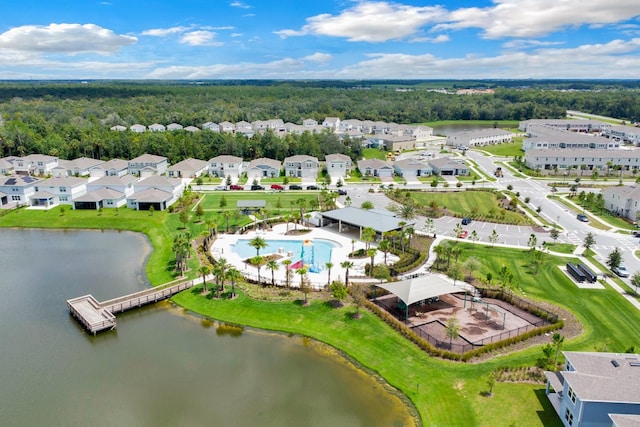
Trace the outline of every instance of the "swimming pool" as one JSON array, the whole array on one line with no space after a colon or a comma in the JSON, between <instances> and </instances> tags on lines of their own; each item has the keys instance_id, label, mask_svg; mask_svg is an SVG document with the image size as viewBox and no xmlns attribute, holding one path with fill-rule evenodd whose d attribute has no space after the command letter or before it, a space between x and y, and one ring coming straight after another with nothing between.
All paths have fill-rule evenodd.
<instances>
[{"instance_id":1,"label":"swimming pool","mask_svg":"<svg viewBox=\"0 0 640 427\"><path fill-rule=\"evenodd\" d=\"M274 240L266 239L267 246L259 251L261 255L283 252L283 256L287 256L288 252L292 252L291 260L294 262L302 260L304 264L308 264L315 267L314 270L324 270L326 263L331 261L332 248L340 246L334 241L323 239L312 239L308 241L312 244L305 244L305 239L297 240ZM256 249L250 245L250 239L239 239L236 244L232 246L232 250L242 258L249 258L256 255Z\"/></svg>"}]
</instances>

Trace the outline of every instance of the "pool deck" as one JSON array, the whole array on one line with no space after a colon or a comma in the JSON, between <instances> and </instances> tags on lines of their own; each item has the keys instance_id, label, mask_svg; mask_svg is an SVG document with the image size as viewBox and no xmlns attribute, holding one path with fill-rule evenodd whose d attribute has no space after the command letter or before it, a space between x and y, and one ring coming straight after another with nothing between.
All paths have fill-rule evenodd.
<instances>
[{"instance_id":1,"label":"pool deck","mask_svg":"<svg viewBox=\"0 0 640 427\"><path fill-rule=\"evenodd\" d=\"M333 265L331 272L331 281L339 278L344 281L345 270L339 265L346 260L352 261L355 266L349 269L349 278L356 280L366 277L364 270L366 264L370 261L369 257L357 259L349 259L348 255L352 250L352 235L345 233L338 233L337 226L329 226L321 228L311 227L308 233L301 235L286 235L287 229L287 224L277 224L267 231L263 230L253 231L243 234L220 234L210 249L212 254L215 258L223 258L233 265L246 277L253 280L257 280L257 268L245 263L243 258L234 252L233 247L240 239L251 239L257 236L262 237L266 240L285 240L300 241L318 239L329 240L337 244L332 250L331 261ZM323 271L316 273L309 272L308 276L313 286L317 288L324 287L328 281L328 271L325 267ZM281 284L285 282L285 269L282 264L274 274L276 282ZM271 270L263 266L260 271L260 275L263 282L271 282ZM286 259L290 259L294 262L300 259L299 254L294 254L290 258L286 252L280 254L279 264ZM294 272L291 279L291 285L297 287L301 278ZM365 243L354 238L353 249L365 248ZM375 264L384 262L384 254L379 250L375 257ZM392 264L398 258L388 253L387 264ZM290 223L288 228L290 231L294 229L294 225ZM260 251L262 256L271 254Z\"/></svg>"}]
</instances>

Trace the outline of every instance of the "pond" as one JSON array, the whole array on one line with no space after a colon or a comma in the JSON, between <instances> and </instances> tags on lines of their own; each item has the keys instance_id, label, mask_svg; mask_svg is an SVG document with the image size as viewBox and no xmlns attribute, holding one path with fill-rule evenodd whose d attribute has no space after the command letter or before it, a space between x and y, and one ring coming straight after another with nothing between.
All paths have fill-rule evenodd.
<instances>
[{"instance_id":1,"label":"pond","mask_svg":"<svg viewBox=\"0 0 640 427\"><path fill-rule=\"evenodd\" d=\"M89 336L68 313L65 300L90 293L100 301L145 288L144 261L150 252L146 237L126 232L56 231L0 229L0 309L2 325L0 329L0 417L3 425L98 426L184 425L267 426L329 425L334 426L412 426L413 421L405 405L386 385L327 348L307 339L221 325L190 315L166 302L118 315L118 330Z\"/></svg>"}]
</instances>

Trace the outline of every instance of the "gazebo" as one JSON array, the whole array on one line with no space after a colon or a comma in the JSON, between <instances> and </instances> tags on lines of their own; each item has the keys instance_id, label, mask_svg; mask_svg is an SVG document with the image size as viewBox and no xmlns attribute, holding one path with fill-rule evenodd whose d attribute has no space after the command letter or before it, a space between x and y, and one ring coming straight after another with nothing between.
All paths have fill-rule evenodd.
<instances>
[{"instance_id":1,"label":"gazebo","mask_svg":"<svg viewBox=\"0 0 640 427\"><path fill-rule=\"evenodd\" d=\"M433 274L426 274L426 275L413 278L406 280L394 282L387 282L375 285L392 293L402 300L405 306L405 321L408 320L408 306L416 302L442 295L456 293L465 291L465 288L454 285L440 276Z\"/></svg>"}]
</instances>

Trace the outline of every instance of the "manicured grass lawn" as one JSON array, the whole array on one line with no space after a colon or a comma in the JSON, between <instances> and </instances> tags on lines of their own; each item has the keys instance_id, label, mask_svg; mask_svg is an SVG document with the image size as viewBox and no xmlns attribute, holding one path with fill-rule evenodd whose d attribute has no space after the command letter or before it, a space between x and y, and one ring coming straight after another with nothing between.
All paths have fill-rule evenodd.
<instances>
[{"instance_id":1,"label":"manicured grass lawn","mask_svg":"<svg viewBox=\"0 0 640 427\"><path fill-rule=\"evenodd\" d=\"M494 145L490 145L476 148L477 150L487 152L496 156L504 157L508 157L523 156L524 152L522 149L522 141L518 141L518 142L498 144Z\"/></svg>"},{"instance_id":2,"label":"manicured grass lawn","mask_svg":"<svg viewBox=\"0 0 640 427\"><path fill-rule=\"evenodd\" d=\"M432 192L410 192L411 197L417 204L428 207L434 200L441 209L445 207L449 212L457 216L462 217L468 216L478 220L483 219L491 220L492 219L505 223L516 224L527 224L531 222L523 215L516 212L508 211L504 211L504 217L501 213L502 211L498 206L498 200L495 193L486 191L463 191L461 192L444 193Z\"/></svg>"},{"instance_id":3,"label":"manicured grass lawn","mask_svg":"<svg viewBox=\"0 0 640 427\"><path fill-rule=\"evenodd\" d=\"M201 203L204 211L236 210L238 200L266 200L266 209L270 211L281 210L298 210L297 200L302 198L306 200L308 209L312 200L318 201L319 191L286 191L278 192L256 191L221 191L217 192L209 193L204 194L204 199ZM227 205L224 209L220 207L220 201L223 197L227 200Z\"/></svg>"},{"instance_id":4,"label":"manicured grass lawn","mask_svg":"<svg viewBox=\"0 0 640 427\"><path fill-rule=\"evenodd\" d=\"M364 159L374 159L386 160L386 157L387 151L382 150L375 148L363 148L362 151L362 155Z\"/></svg>"},{"instance_id":5,"label":"manicured grass lawn","mask_svg":"<svg viewBox=\"0 0 640 427\"><path fill-rule=\"evenodd\" d=\"M551 251L559 253L568 254L572 254L575 249L576 249L577 245L566 243L559 243L547 242L547 248Z\"/></svg>"}]
</instances>

